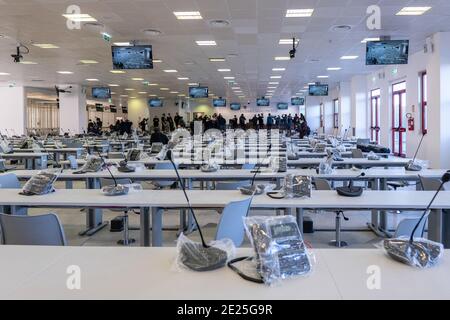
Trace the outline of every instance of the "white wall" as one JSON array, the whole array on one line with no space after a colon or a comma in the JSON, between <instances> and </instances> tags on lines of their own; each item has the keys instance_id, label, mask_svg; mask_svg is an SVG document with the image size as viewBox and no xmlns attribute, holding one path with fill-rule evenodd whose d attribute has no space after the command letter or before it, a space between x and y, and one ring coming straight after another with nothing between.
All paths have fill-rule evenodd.
<instances>
[{"instance_id":1,"label":"white wall","mask_svg":"<svg viewBox=\"0 0 450 320\"><path fill-rule=\"evenodd\" d=\"M344 134L346 129L350 131L348 131L350 134L352 112L351 109L351 86L350 82L341 82L339 85L339 122L340 134Z\"/></svg>"},{"instance_id":2,"label":"white wall","mask_svg":"<svg viewBox=\"0 0 450 320\"><path fill-rule=\"evenodd\" d=\"M24 87L0 87L0 129L4 135L7 129L10 135L14 133L19 135L25 134L26 122L26 93Z\"/></svg>"},{"instance_id":3,"label":"white wall","mask_svg":"<svg viewBox=\"0 0 450 320\"><path fill-rule=\"evenodd\" d=\"M79 134L87 130L87 124L88 118L86 107L86 93L84 89L80 86L76 85L72 85L72 88L70 89L70 93L60 93L60 128L66 131L70 130L70 133L75 134Z\"/></svg>"}]
</instances>

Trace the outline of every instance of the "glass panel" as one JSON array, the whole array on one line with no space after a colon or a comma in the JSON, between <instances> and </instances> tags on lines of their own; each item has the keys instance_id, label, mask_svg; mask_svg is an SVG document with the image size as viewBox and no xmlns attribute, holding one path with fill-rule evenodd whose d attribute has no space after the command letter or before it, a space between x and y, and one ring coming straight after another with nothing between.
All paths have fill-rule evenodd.
<instances>
[{"instance_id":1,"label":"glass panel","mask_svg":"<svg viewBox=\"0 0 450 320\"><path fill-rule=\"evenodd\" d=\"M403 82L395 84L393 86L393 92L397 92L399 91L406 90L406 82Z\"/></svg>"},{"instance_id":2,"label":"glass panel","mask_svg":"<svg viewBox=\"0 0 450 320\"><path fill-rule=\"evenodd\" d=\"M401 94L401 107L400 111L401 123L402 128L405 128L406 122L406 93L402 93L404 94Z\"/></svg>"},{"instance_id":3,"label":"glass panel","mask_svg":"<svg viewBox=\"0 0 450 320\"><path fill-rule=\"evenodd\" d=\"M394 153L398 153L399 151L399 139L400 137L399 132L394 132Z\"/></svg>"},{"instance_id":4,"label":"glass panel","mask_svg":"<svg viewBox=\"0 0 450 320\"><path fill-rule=\"evenodd\" d=\"M398 128L400 124L399 119L400 112L399 107L400 98L398 94L395 94L393 97L393 126L394 128Z\"/></svg>"},{"instance_id":5,"label":"glass panel","mask_svg":"<svg viewBox=\"0 0 450 320\"><path fill-rule=\"evenodd\" d=\"M427 82L427 74L424 74L423 77L423 97L424 102L427 102L428 100Z\"/></svg>"}]
</instances>

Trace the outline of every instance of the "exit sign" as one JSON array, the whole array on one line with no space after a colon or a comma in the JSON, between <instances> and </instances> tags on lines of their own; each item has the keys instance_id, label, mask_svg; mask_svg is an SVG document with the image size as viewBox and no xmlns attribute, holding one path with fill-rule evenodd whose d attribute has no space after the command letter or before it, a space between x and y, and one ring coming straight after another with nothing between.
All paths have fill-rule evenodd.
<instances>
[{"instance_id":1,"label":"exit sign","mask_svg":"<svg viewBox=\"0 0 450 320\"><path fill-rule=\"evenodd\" d=\"M111 42L112 36L107 33L103 32L102 35L103 40L105 40L107 42Z\"/></svg>"}]
</instances>

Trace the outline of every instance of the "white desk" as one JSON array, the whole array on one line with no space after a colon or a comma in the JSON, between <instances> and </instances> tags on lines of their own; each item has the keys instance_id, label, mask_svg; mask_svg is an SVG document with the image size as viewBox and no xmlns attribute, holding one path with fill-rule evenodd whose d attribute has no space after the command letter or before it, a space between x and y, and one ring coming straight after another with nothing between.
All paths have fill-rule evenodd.
<instances>
[{"instance_id":1,"label":"white desk","mask_svg":"<svg viewBox=\"0 0 450 320\"><path fill-rule=\"evenodd\" d=\"M0 157L7 160L26 160L27 164L26 167L34 169L39 168L44 169L42 168L47 168L48 160L48 153L18 153L6 154L0 153Z\"/></svg>"},{"instance_id":2,"label":"white desk","mask_svg":"<svg viewBox=\"0 0 450 320\"><path fill-rule=\"evenodd\" d=\"M172 267L176 254L175 248L121 248L0 246L0 284L0 299L111 299L232 300L275 300L338 299L450 299L450 251L446 251L443 259L436 267L426 270L418 270L391 260L378 249L356 250L343 250L321 249L313 250L317 262L312 273L308 276L283 281L280 286L270 287L245 281L228 268L223 268L212 272L196 273L188 270L174 271ZM68 290L66 285L68 277L67 268L73 265L79 266L81 270L81 290ZM381 274L381 290L369 290L366 285L368 277L367 268L372 265L379 266ZM237 256L252 254L250 249L238 249Z\"/></svg>"}]
</instances>

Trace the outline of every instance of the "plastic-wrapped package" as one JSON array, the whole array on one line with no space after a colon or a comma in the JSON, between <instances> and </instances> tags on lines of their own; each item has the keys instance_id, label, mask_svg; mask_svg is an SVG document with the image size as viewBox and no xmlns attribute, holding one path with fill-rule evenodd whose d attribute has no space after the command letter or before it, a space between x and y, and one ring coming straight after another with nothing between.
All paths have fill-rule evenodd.
<instances>
[{"instance_id":1,"label":"plastic-wrapped package","mask_svg":"<svg viewBox=\"0 0 450 320\"><path fill-rule=\"evenodd\" d=\"M410 242L410 237L401 237L394 239L388 239L383 241L380 246L389 256L395 260L420 269L429 268L435 266L443 255L444 251L443 245L423 238L415 238L413 242Z\"/></svg>"},{"instance_id":2,"label":"plastic-wrapped package","mask_svg":"<svg viewBox=\"0 0 450 320\"><path fill-rule=\"evenodd\" d=\"M22 189L21 194L30 196L35 195L44 195L55 191L53 185L57 178L60 171L50 170L43 170L45 171L40 171L35 175L29 179Z\"/></svg>"},{"instance_id":3,"label":"plastic-wrapped package","mask_svg":"<svg viewBox=\"0 0 450 320\"><path fill-rule=\"evenodd\" d=\"M320 162L319 167L319 174L332 174L333 172L333 166L332 168L333 159L330 157L329 157Z\"/></svg>"},{"instance_id":4,"label":"plastic-wrapped package","mask_svg":"<svg viewBox=\"0 0 450 320\"><path fill-rule=\"evenodd\" d=\"M311 177L306 176L294 175L290 174L286 176L284 189L286 198L310 198L311 196L312 186Z\"/></svg>"},{"instance_id":5,"label":"plastic-wrapped package","mask_svg":"<svg viewBox=\"0 0 450 320\"><path fill-rule=\"evenodd\" d=\"M368 160L372 160L377 161L375 160L380 160L380 157L372 151L368 154L367 158Z\"/></svg>"},{"instance_id":6,"label":"plastic-wrapped package","mask_svg":"<svg viewBox=\"0 0 450 320\"><path fill-rule=\"evenodd\" d=\"M211 161L210 163L206 164L201 166L201 171L207 173L213 172L217 172L220 168L220 164L219 166L216 162Z\"/></svg>"},{"instance_id":7,"label":"plastic-wrapped package","mask_svg":"<svg viewBox=\"0 0 450 320\"><path fill-rule=\"evenodd\" d=\"M9 153L13 153L13 150L8 142L9 141L1 140L0 143L0 152L7 154Z\"/></svg>"},{"instance_id":8,"label":"plastic-wrapped package","mask_svg":"<svg viewBox=\"0 0 450 320\"><path fill-rule=\"evenodd\" d=\"M174 267L175 271L179 271L187 269L195 271L211 271L225 266L227 262L234 258L236 250L232 240L229 239L225 239L209 243L210 248L204 248L202 243L193 242L182 233L177 240L177 254Z\"/></svg>"},{"instance_id":9,"label":"plastic-wrapped package","mask_svg":"<svg viewBox=\"0 0 450 320\"><path fill-rule=\"evenodd\" d=\"M290 216L270 217L257 216L244 218L244 223L247 234L255 250L256 255L254 259L256 263L256 270L262 281L267 285L274 285L285 279L308 275L312 272L314 257L306 247L296 221L294 217Z\"/></svg>"},{"instance_id":10,"label":"plastic-wrapped package","mask_svg":"<svg viewBox=\"0 0 450 320\"><path fill-rule=\"evenodd\" d=\"M86 162L83 166L79 171L73 172L75 174L81 174L91 172L96 172L100 171L103 167L104 165L104 161L100 157L94 156L88 156L86 160Z\"/></svg>"},{"instance_id":11,"label":"plastic-wrapped package","mask_svg":"<svg viewBox=\"0 0 450 320\"><path fill-rule=\"evenodd\" d=\"M122 184L106 186L102 189L102 193L107 196L114 196L125 195L129 193L138 192L143 190L142 185L137 183L132 183L134 184Z\"/></svg>"}]
</instances>

